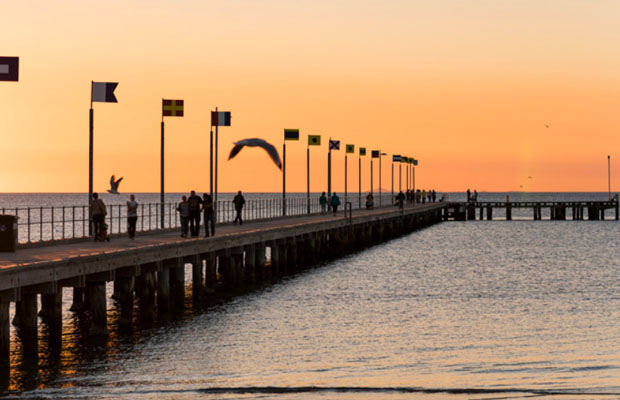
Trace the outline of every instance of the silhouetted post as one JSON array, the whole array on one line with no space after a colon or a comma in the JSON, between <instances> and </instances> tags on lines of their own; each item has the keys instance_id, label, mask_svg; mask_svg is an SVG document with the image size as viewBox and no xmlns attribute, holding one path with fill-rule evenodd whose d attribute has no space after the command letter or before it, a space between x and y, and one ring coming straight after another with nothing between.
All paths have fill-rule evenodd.
<instances>
[{"instance_id":1,"label":"silhouetted post","mask_svg":"<svg viewBox=\"0 0 620 400\"><path fill-rule=\"evenodd\" d=\"M391 194L393 200L394 198L394 162L392 162L391 167Z\"/></svg>"},{"instance_id":2,"label":"silhouetted post","mask_svg":"<svg viewBox=\"0 0 620 400\"><path fill-rule=\"evenodd\" d=\"M381 172L382 156L383 154L380 149L379 152L379 207L381 207L382 200L381 199L382 188L381 187Z\"/></svg>"},{"instance_id":3,"label":"silhouetted post","mask_svg":"<svg viewBox=\"0 0 620 400\"><path fill-rule=\"evenodd\" d=\"M214 192L213 191L213 160L214 162L213 153L213 129L211 129L210 132L210 173L210 191L211 199L213 199Z\"/></svg>"},{"instance_id":4,"label":"silhouetted post","mask_svg":"<svg viewBox=\"0 0 620 400\"><path fill-rule=\"evenodd\" d=\"M611 194L610 175L610 155L608 155L608 201L611 201Z\"/></svg>"},{"instance_id":5,"label":"silhouetted post","mask_svg":"<svg viewBox=\"0 0 620 400\"><path fill-rule=\"evenodd\" d=\"M160 205L161 209L160 226L162 230L164 227L164 223L165 219L164 215L165 211L164 200L164 120L162 114L161 129L161 154L160 163L161 167L160 176L160 184L161 182L160 191Z\"/></svg>"},{"instance_id":6,"label":"silhouetted post","mask_svg":"<svg viewBox=\"0 0 620 400\"><path fill-rule=\"evenodd\" d=\"M373 186L373 159L371 156L370 161L370 192L372 195L374 191Z\"/></svg>"},{"instance_id":7,"label":"silhouetted post","mask_svg":"<svg viewBox=\"0 0 620 400\"><path fill-rule=\"evenodd\" d=\"M331 196L331 137L330 137L329 141L328 160L328 209L331 209L331 205L329 200Z\"/></svg>"},{"instance_id":8,"label":"silhouetted post","mask_svg":"<svg viewBox=\"0 0 620 400\"><path fill-rule=\"evenodd\" d=\"M282 215L286 217L286 184L285 186L286 180L286 140L284 140L283 147L283 156L282 171L283 179L282 210Z\"/></svg>"},{"instance_id":9,"label":"silhouetted post","mask_svg":"<svg viewBox=\"0 0 620 400\"><path fill-rule=\"evenodd\" d=\"M347 174L348 170L347 163L347 155L345 152L345 163L344 168L345 166L344 177L345 180L344 185L344 195L345 205L347 202L347 198L348 194L347 189Z\"/></svg>"},{"instance_id":10,"label":"silhouetted post","mask_svg":"<svg viewBox=\"0 0 620 400\"><path fill-rule=\"evenodd\" d=\"M310 198L310 148L308 144L307 151L307 213L309 214L311 213Z\"/></svg>"},{"instance_id":11,"label":"silhouetted post","mask_svg":"<svg viewBox=\"0 0 620 400\"><path fill-rule=\"evenodd\" d=\"M402 167L401 169L402 164L400 162L399 165L399 192L402 191Z\"/></svg>"},{"instance_id":12,"label":"silhouetted post","mask_svg":"<svg viewBox=\"0 0 620 400\"><path fill-rule=\"evenodd\" d=\"M89 112L89 193L88 204L90 204L92 200L93 188L93 146L94 136L93 132L94 116L94 112L92 106L92 81L91 84L91 104ZM92 219L89 215L89 235L92 235L93 231L92 223Z\"/></svg>"},{"instance_id":13,"label":"silhouetted post","mask_svg":"<svg viewBox=\"0 0 620 400\"><path fill-rule=\"evenodd\" d=\"M359 208L361 209L362 200L361 187L362 178L361 165L361 154L358 158L358 181L359 201Z\"/></svg>"},{"instance_id":14,"label":"silhouetted post","mask_svg":"<svg viewBox=\"0 0 620 400\"><path fill-rule=\"evenodd\" d=\"M213 198L214 202L214 216L215 222L218 222L217 218L218 214L216 209L217 205L218 195L218 129L219 123L216 123L215 128L215 169L214 167L215 173L215 179L214 177L215 185L215 193ZM218 107L216 107L215 111L217 116L218 111ZM212 123L213 126L213 120Z\"/></svg>"}]
</instances>

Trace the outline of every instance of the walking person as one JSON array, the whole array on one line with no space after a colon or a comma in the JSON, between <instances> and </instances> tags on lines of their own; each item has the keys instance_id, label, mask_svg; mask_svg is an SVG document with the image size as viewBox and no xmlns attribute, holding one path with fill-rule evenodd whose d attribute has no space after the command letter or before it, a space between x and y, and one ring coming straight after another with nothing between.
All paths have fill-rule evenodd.
<instances>
[{"instance_id":1,"label":"walking person","mask_svg":"<svg viewBox=\"0 0 620 400\"><path fill-rule=\"evenodd\" d=\"M98 197L98 193L94 192L92 198L89 209L93 226L94 240L97 241L103 240L102 236L103 226L105 223L105 217L107 213L106 207L103 201Z\"/></svg>"},{"instance_id":2,"label":"walking person","mask_svg":"<svg viewBox=\"0 0 620 400\"><path fill-rule=\"evenodd\" d=\"M189 204L189 216L190 232L192 237L198 237L200 230L200 213L202 200L192 189L190 196L187 200Z\"/></svg>"},{"instance_id":3,"label":"walking person","mask_svg":"<svg viewBox=\"0 0 620 400\"><path fill-rule=\"evenodd\" d=\"M129 201L127 201L127 212L128 234L130 239L134 239L136 230L136 226L138 217L138 204L135 200L135 196L131 193Z\"/></svg>"},{"instance_id":4,"label":"walking person","mask_svg":"<svg viewBox=\"0 0 620 400\"><path fill-rule=\"evenodd\" d=\"M323 191L319 199L319 203L321 208L321 214L325 214L327 210L327 205L328 201L327 200L326 193L324 192Z\"/></svg>"},{"instance_id":5,"label":"walking person","mask_svg":"<svg viewBox=\"0 0 620 400\"><path fill-rule=\"evenodd\" d=\"M238 220L240 225L244 224L243 223L242 218L242 210L245 203L245 200L243 196L241 191L238 191L238 193L234 198L232 202L234 203L235 208L236 212L236 216L234 222L234 224L236 224Z\"/></svg>"},{"instance_id":6,"label":"walking person","mask_svg":"<svg viewBox=\"0 0 620 400\"><path fill-rule=\"evenodd\" d=\"M467 202L469 203L471 200L471 192L469 188L468 188L466 193L467 197Z\"/></svg>"},{"instance_id":7,"label":"walking person","mask_svg":"<svg viewBox=\"0 0 620 400\"><path fill-rule=\"evenodd\" d=\"M205 193L204 195L203 193L202 208L204 220L205 232L205 237L209 237L209 223L210 225L211 235L214 236L215 232L215 218L214 213L213 200L210 195Z\"/></svg>"},{"instance_id":8,"label":"walking person","mask_svg":"<svg viewBox=\"0 0 620 400\"><path fill-rule=\"evenodd\" d=\"M374 208L374 198L372 193L368 193L368 194L366 197L366 209L370 209L369 210Z\"/></svg>"},{"instance_id":9,"label":"walking person","mask_svg":"<svg viewBox=\"0 0 620 400\"><path fill-rule=\"evenodd\" d=\"M426 201L426 190L424 189L422 189L421 195L422 203L424 204Z\"/></svg>"},{"instance_id":10,"label":"walking person","mask_svg":"<svg viewBox=\"0 0 620 400\"><path fill-rule=\"evenodd\" d=\"M333 210L333 215L336 215L337 213L337 209L340 204L340 200L336 193L333 193L330 199L330 204Z\"/></svg>"},{"instance_id":11,"label":"walking person","mask_svg":"<svg viewBox=\"0 0 620 400\"><path fill-rule=\"evenodd\" d=\"M401 210L404 206L405 194L401 190L396 197L396 201L397 205Z\"/></svg>"},{"instance_id":12,"label":"walking person","mask_svg":"<svg viewBox=\"0 0 620 400\"><path fill-rule=\"evenodd\" d=\"M189 218L190 218L189 204L185 195L183 195L181 201L177 206L177 210L180 214L181 228L181 237L187 237L188 231Z\"/></svg>"}]
</instances>

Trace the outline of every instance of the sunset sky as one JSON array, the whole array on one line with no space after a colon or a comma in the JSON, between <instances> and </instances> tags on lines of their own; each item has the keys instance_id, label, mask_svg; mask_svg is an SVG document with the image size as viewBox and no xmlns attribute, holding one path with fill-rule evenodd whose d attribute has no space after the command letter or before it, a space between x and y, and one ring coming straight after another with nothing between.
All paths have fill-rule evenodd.
<instances>
[{"instance_id":1,"label":"sunset sky","mask_svg":"<svg viewBox=\"0 0 620 400\"><path fill-rule=\"evenodd\" d=\"M184 99L185 118L166 118L166 191L208 190L210 110L232 111L232 126L220 129L220 191L280 191L282 183L281 173L260 149L245 149L232 161L225 160L234 140L260 136L281 149L284 128L300 128L301 142L287 142L287 190L306 191L306 135L321 134L323 146L312 148L312 191L326 190L327 138L341 139L342 150L334 153L333 188L343 190L344 143L417 158L416 187L461 192L468 188L491 191L607 191L607 154L611 155L612 192L620 190L620 134L620 1L571 1L343 0L335 1L251 0L103 1L81 0L0 1L0 56L20 56L20 82L0 82L0 192L86 192L88 188L88 115L91 81L118 82L117 104L95 102L95 191L107 190L110 175L124 176L122 192L159 192L161 99ZM357 155L349 159L349 188L357 190ZM363 158L363 190L369 190L369 156ZM389 188L391 157L383 163L383 187Z\"/></svg>"}]
</instances>

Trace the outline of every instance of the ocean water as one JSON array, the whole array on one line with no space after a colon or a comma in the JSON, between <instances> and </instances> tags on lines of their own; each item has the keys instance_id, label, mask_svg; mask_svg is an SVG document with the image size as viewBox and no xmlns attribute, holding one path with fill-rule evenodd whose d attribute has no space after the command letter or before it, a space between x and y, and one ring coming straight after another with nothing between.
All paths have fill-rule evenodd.
<instances>
[{"instance_id":1,"label":"ocean water","mask_svg":"<svg viewBox=\"0 0 620 400\"><path fill-rule=\"evenodd\" d=\"M132 332L120 332L115 325L114 301L109 300L111 337L98 342L82 335L80 319L66 310L64 314L63 349L57 353L47 350L43 339L38 363L21 361L19 344L12 347L14 365L4 397L41 398L206 399L413 399L555 398L620 398L620 243L620 224L616 221L514 221L444 222L329 263L237 293L210 296L197 303L192 301L190 284L184 315L147 325L137 322ZM64 306L70 306L70 291L65 291Z\"/></svg>"}]
</instances>

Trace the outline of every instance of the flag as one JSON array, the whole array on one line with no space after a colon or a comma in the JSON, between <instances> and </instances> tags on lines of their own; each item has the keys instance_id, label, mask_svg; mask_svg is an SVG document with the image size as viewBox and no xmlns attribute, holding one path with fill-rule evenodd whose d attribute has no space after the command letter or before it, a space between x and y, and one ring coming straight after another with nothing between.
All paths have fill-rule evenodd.
<instances>
[{"instance_id":1,"label":"flag","mask_svg":"<svg viewBox=\"0 0 620 400\"><path fill-rule=\"evenodd\" d=\"M211 125L214 126L230 126L231 124L231 113L229 112L212 111L211 114Z\"/></svg>"},{"instance_id":2,"label":"flag","mask_svg":"<svg viewBox=\"0 0 620 400\"><path fill-rule=\"evenodd\" d=\"M364 147L360 147L359 150L359 155L361 156L365 156L366 154L366 148Z\"/></svg>"},{"instance_id":3,"label":"flag","mask_svg":"<svg viewBox=\"0 0 620 400\"><path fill-rule=\"evenodd\" d=\"M400 162L401 160L401 156L399 155L393 155L393 162Z\"/></svg>"},{"instance_id":4,"label":"flag","mask_svg":"<svg viewBox=\"0 0 620 400\"><path fill-rule=\"evenodd\" d=\"M339 150L340 148L340 141L338 140L330 140L329 143L329 150Z\"/></svg>"},{"instance_id":5,"label":"flag","mask_svg":"<svg viewBox=\"0 0 620 400\"><path fill-rule=\"evenodd\" d=\"M319 135L308 135L308 145L311 146L319 146L321 143L321 136Z\"/></svg>"},{"instance_id":6,"label":"flag","mask_svg":"<svg viewBox=\"0 0 620 400\"><path fill-rule=\"evenodd\" d=\"M114 92L118 84L119 83L113 82L92 82L91 97L91 102L110 102L117 103L117 100L114 94Z\"/></svg>"},{"instance_id":7,"label":"flag","mask_svg":"<svg viewBox=\"0 0 620 400\"><path fill-rule=\"evenodd\" d=\"M353 144L347 144L346 147L346 153L354 153L355 145Z\"/></svg>"},{"instance_id":8,"label":"flag","mask_svg":"<svg viewBox=\"0 0 620 400\"><path fill-rule=\"evenodd\" d=\"M18 81L19 69L19 57L0 57L0 81Z\"/></svg>"},{"instance_id":9,"label":"flag","mask_svg":"<svg viewBox=\"0 0 620 400\"><path fill-rule=\"evenodd\" d=\"M299 130L297 129L284 129L284 140L299 140Z\"/></svg>"},{"instance_id":10,"label":"flag","mask_svg":"<svg viewBox=\"0 0 620 400\"><path fill-rule=\"evenodd\" d=\"M372 158L378 158L380 157L379 153L381 152L378 150L372 150L371 155Z\"/></svg>"},{"instance_id":11,"label":"flag","mask_svg":"<svg viewBox=\"0 0 620 400\"><path fill-rule=\"evenodd\" d=\"M167 116L184 117L184 100L170 100L162 99L162 116Z\"/></svg>"},{"instance_id":12,"label":"flag","mask_svg":"<svg viewBox=\"0 0 620 400\"><path fill-rule=\"evenodd\" d=\"M401 156L401 162L405 163L409 163L409 161L408 157L404 156Z\"/></svg>"},{"instance_id":13,"label":"flag","mask_svg":"<svg viewBox=\"0 0 620 400\"><path fill-rule=\"evenodd\" d=\"M413 160L414 167L415 166L419 165L418 164L418 160L414 159Z\"/></svg>"}]
</instances>

